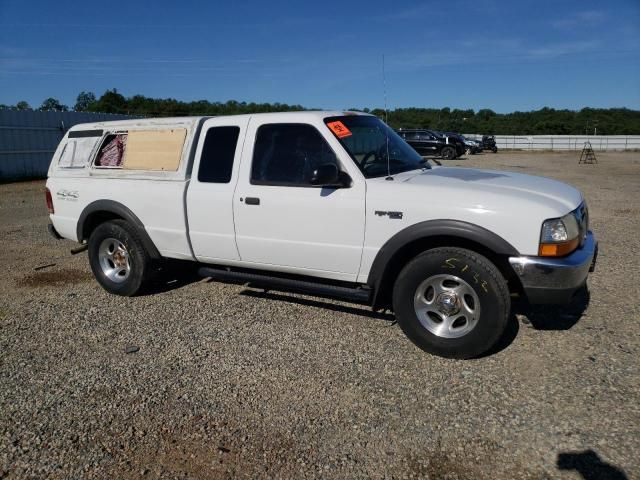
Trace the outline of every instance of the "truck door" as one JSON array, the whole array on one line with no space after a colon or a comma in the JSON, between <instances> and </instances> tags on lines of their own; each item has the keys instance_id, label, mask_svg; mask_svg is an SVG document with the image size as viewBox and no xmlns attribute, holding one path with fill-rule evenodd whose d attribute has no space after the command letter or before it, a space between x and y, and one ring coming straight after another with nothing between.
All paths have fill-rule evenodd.
<instances>
[{"instance_id":1,"label":"truck door","mask_svg":"<svg viewBox=\"0 0 640 480\"><path fill-rule=\"evenodd\" d=\"M204 262L213 262L221 260L240 260L235 240L233 212L233 193L237 180L242 148L248 122L248 117L231 118L209 119L204 122L198 141L190 183L187 192L187 217L192 248L197 259Z\"/></svg>"},{"instance_id":2,"label":"truck door","mask_svg":"<svg viewBox=\"0 0 640 480\"><path fill-rule=\"evenodd\" d=\"M257 123L253 118L248 130L240 175L234 201L236 240L242 262L251 262L257 267L355 282L360 265L365 229L365 181L349 157L340 159L336 151L346 154L324 125L317 127L308 123ZM347 188L320 188L310 185L311 173L320 165L334 163L350 182Z\"/></svg>"}]
</instances>

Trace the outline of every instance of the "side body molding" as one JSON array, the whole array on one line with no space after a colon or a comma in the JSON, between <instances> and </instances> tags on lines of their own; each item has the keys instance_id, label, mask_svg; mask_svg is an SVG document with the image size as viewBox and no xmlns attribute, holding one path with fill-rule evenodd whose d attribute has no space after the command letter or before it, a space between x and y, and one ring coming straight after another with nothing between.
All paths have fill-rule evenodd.
<instances>
[{"instance_id":1,"label":"side body molding","mask_svg":"<svg viewBox=\"0 0 640 480\"><path fill-rule=\"evenodd\" d=\"M415 224L402 230L389 239L381 248L375 258L368 276L367 283L374 291L373 304L374 308L379 304L381 287L384 287L383 282L387 273L392 272L394 268L398 268L394 259L400 257L403 249L408 248L415 242L428 242L430 238L436 243L439 237L456 238L463 242L470 241L483 247L501 256L519 256L518 251L508 242L494 233L480 226L467 222L455 220L431 220Z\"/></svg>"},{"instance_id":2,"label":"side body molding","mask_svg":"<svg viewBox=\"0 0 640 480\"><path fill-rule=\"evenodd\" d=\"M157 259L162 258L155 245L149 236L143 224L140 220L129 208L122 204L111 200L98 200L87 205L80 215L77 225L77 237L79 242L86 240L88 236L88 228L90 224L91 215L96 214L108 213L123 218L135 228L147 251L152 258Z\"/></svg>"}]
</instances>

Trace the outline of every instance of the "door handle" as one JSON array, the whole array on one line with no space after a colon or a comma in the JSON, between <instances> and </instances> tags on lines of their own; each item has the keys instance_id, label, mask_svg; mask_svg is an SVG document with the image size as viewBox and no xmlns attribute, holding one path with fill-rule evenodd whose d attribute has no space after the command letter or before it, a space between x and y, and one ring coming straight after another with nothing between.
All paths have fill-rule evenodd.
<instances>
[{"instance_id":1,"label":"door handle","mask_svg":"<svg viewBox=\"0 0 640 480\"><path fill-rule=\"evenodd\" d=\"M260 203L260 199L256 197L246 197L245 200L246 204L249 205L259 205Z\"/></svg>"}]
</instances>

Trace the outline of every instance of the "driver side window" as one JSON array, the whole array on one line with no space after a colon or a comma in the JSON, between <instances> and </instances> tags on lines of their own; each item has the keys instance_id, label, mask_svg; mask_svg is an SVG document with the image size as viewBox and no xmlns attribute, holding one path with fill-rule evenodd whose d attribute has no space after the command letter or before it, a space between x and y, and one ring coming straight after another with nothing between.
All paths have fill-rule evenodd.
<instances>
[{"instance_id":1,"label":"driver side window","mask_svg":"<svg viewBox=\"0 0 640 480\"><path fill-rule=\"evenodd\" d=\"M316 128L308 124L267 124L262 126L257 130L251 173L251 184L290 186L308 187L312 186L310 182L313 171L321 165L330 163L335 164L340 170L340 165L334 152Z\"/></svg>"}]
</instances>

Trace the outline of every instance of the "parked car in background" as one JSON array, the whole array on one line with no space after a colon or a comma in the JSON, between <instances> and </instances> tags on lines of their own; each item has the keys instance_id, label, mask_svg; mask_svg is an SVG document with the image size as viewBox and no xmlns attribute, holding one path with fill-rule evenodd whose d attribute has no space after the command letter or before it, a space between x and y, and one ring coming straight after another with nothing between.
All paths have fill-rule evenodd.
<instances>
[{"instance_id":1,"label":"parked car in background","mask_svg":"<svg viewBox=\"0 0 640 480\"><path fill-rule=\"evenodd\" d=\"M441 157L448 160L457 158L461 153L455 144L451 143L447 138L437 132L423 129L401 129L396 132L421 156L432 156Z\"/></svg>"},{"instance_id":2,"label":"parked car in background","mask_svg":"<svg viewBox=\"0 0 640 480\"><path fill-rule=\"evenodd\" d=\"M463 143L466 152L473 155L482 151L483 149L480 142L476 140L469 139L460 134L453 132L446 132L443 134L449 137L453 137L457 139Z\"/></svg>"},{"instance_id":3,"label":"parked car in background","mask_svg":"<svg viewBox=\"0 0 640 480\"><path fill-rule=\"evenodd\" d=\"M456 158L460 157L465 153L467 149L464 141L459 134L453 133L448 133L436 131L432 132L436 134L442 136L447 144L451 145L455 148L456 152Z\"/></svg>"},{"instance_id":4,"label":"parked car in background","mask_svg":"<svg viewBox=\"0 0 640 480\"><path fill-rule=\"evenodd\" d=\"M475 155L473 154L479 153L483 151L483 147L481 142L477 140L471 139L466 139L465 137L465 145L467 146L467 150L470 154Z\"/></svg>"},{"instance_id":5,"label":"parked car in background","mask_svg":"<svg viewBox=\"0 0 640 480\"><path fill-rule=\"evenodd\" d=\"M497 153L498 150L494 135L485 135L482 137L483 149L486 150L490 150L494 153Z\"/></svg>"}]
</instances>

